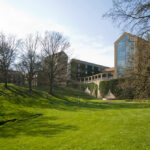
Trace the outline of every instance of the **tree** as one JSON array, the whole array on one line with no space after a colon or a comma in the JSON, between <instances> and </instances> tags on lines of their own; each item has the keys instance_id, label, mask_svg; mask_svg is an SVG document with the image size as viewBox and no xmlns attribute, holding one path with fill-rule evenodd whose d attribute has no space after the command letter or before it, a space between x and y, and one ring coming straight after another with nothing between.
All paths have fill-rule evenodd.
<instances>
[{"instance_id":1,"label":"tree","mask_svg":"<svg viewBox=\"0 0 150 150\"><path fill-rule=\"evenodd\" d=\"M0 71L2 75L3 79L4 84L5 82L5 86L7 89L8 78L8 74L11 66L15 60L16 56L17 48L19 47L20 43L20 42L18 39L17 41L15 37L10 35L8 36L3 33L0 33Z\"/></svg>"},{"instance_id":2,"label":"tree","mask_svg":"<svg viewBox=\"0 0 150 150\"><path fill-rule=\"evenodd\" d=\"M113 0L113 8L111 8L108 12L103 15L104 17L108 17L112 19L113 21L114 22L119 24L117 25L125 25L125 27L127 27L134 33L139 35L140 36L145 36L145 38L150 31L150 1L148 0Z\"/></svg>"},{"instance_id":3,"label":"tree","mask_svg":"<svg viewBox=\"0 0 150 150\"><path fill-rule=\"evenodd\" d=\"M53 94L53 89L54 85L55 85L60 82L66 80L67 69L67 65L68 57L65 53L64 51L66 51L70 46L70 44L63 35L57 32L45 32L45 34L44 39L43 37L41 41L42 49L42 54L44 62L43 65L44 63L43 69L44 67L44 72L47 74L49 82L49 93L52 94Z\"/></svg>"},{"instance_id":4,"label":"tree","mask_svg":"<svg viewBox=\"0 0 150 150\"><path fill-rule=\"evenodd\" d=\"M28 83L29 91L32 92L32 81L37 77L35 77L37 72L41 69L41 64L39 55L37 54L38 46L39 36L37 35L32 35L30 34L25 40L23 43L22 49L22 53L20 57L20 61L17 66L17 67L20 71L24 73L24 74L27 79Z\"/></svg>"},{"instance_id":5,"label":"tree","mask_svg":"<svg viewBox=\"0 0 150 150\"><path fill-rule=\"evenodd\" d=\"M139 50L132 58L132 54L131 56L128 60L128 64L124 70L124 80L118 85L125 91L123 92L129 94L134 98L146 98L150 97L150 91L149 93L150 85L150 77L149 79L150 73L150 55L149 51L150 47L150 42L142 39L137 43L138 48L139 46ZM150 1L148 0L113 0L113 8L111 8L108 12L104 14L104 17L107 17L112 19L114 23L117 23L118 25L122 25L127 29L128 29L135 34L144 38L147 39L149 38L150 26Z\"/></svg>"}]
</instances>

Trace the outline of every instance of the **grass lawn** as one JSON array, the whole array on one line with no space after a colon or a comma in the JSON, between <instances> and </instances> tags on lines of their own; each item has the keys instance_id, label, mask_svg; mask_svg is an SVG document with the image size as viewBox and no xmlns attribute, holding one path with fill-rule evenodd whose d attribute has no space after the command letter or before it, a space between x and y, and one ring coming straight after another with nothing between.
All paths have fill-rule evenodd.
<instances>
[{"instance_id":1,"label":"grass lawn","mask_svg":"<svg viewBox=\"0 0 150 150\"><path fill-rule=\"evenodd\" d=\"M1 83L0 88L0 150L150 150L150 103L109 103L97 100L96 100L80 91L67 88L55 89L55 97L41 91L35 90L31 96L26 89L12 85L6 90Z\"/></svg>"}]
</instances>

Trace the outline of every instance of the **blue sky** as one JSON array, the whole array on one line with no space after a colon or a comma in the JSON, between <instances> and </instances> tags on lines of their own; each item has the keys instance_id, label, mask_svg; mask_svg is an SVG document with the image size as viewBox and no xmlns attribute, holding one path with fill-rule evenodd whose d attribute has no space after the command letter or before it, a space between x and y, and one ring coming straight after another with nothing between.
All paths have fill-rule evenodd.
<instances>
[{"instance_id":1,"label":"blue sky","mask_svg":"<svg viewBox=\"0 0 150 150\"><path fill-rule=\"evenodd\" d=\"M112 4L111 0L0 0L0 15L1 21L0 26L0 30L9 33L15 34L20 37L23 37L29 33L33 33L37 31L42 33L46 30L53 30L58 31L62 33L67 37L71 44L72 57L86 61L108 66L113 67L114 65L114 47L113 42L121 35L123 31L112 24L111 20L107 20L102 18L102 16L105 12L111 8Z\"/></svg>"}]
</instances>

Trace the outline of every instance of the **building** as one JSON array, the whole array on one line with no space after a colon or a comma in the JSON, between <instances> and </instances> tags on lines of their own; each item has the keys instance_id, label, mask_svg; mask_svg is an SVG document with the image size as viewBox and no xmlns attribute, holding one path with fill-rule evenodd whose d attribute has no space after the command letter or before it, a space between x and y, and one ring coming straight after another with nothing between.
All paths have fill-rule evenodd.
<instances>
[{"instance_id":1,"label":"building","mask_svg":"<svg viewBox=\"0 0 150 150\"><path fill-rule=\"evenodd\" d=\"M136 69L136 65L137 66L139 61L142 57L141 58L143 50L144 51L148 53L149 53L149 49L150 47L149 42L139 37L125 32L124 34L120 36L114 44L115 52L115 78L122 77L126 72L125 73L126 68L130 67L131 68Z\"/></svg>"},{"instance_id":2,"label":"building","mask_svg":"<svg viewBox=\"0 0 150 150\"><path fill-rule=\"evenodd\" d=\"M93 82L94 83L98 84L99 86L99 82L105 80L110 80L114 78L114 72L115 68L106 68L103 72L89 76L81 77L79 78L80 82L89 83Z\"/></svg>"},{"instance_id":3,"label":"building","mask_svg":"<svg viewBox=\"0 0 150 150\"><path fill-rule=\"evenodd\" d=\"M9 70L8 75L8 83L11 83L19 85L24 85L25 81L23 74L20 72L19 71ZM0 74L0 82L3 83L4 83L4 79L2 74Z\"/></svg>"},{"instance_id":4,"label":"building","mask_svg":"<svg viewBox=\"0 0 150 150\"><path fill-rule=\"evenodd\" d=\"M55 84L64 85L66 84L67 76L68 59L68 58L67 54L63 51L60 52L55 54L54 61L53 68L55 71L54 76L55 74ZM47 71L47 67L50 67L47 61L48 58L45 58L44 63L44 65L43 70L39 71L37 74L36 78L33 80L37 81L37 84L35 85L49 85L49 80L48 75L46 69Z\"/></svg>"},{"instance_id":5,"label":"building","mask_svg":"<svg viewBox=\"0 0 150 150\"><path fill-rule=\"evenodd\" d=\"M75 59L73 59L70 61L69 68L69 77L74 80L79 80L81 78L90 76L98 74L104 72L106 68L110 68L105 66L104 66L88 62Z\"/></svg>"}]
</instances>

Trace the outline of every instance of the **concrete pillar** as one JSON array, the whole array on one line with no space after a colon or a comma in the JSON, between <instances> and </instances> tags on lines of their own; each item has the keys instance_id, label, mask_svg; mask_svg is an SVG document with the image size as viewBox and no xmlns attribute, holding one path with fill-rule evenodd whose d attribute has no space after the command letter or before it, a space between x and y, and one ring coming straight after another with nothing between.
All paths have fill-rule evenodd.
<instances>
[{"instance_id":1,"label":"concrete pillar","mask_svg":"<svg viewBox=\"0 0 150 150\"><path fill-rule=\"evenodd\" d=\"M96 75L96 79L98 80L98 75Z\"/></svg>"},{"instance_id":2,"label":"concrete pillar","mask_svg":"<svg viewBox=\"0 0 150 150\"><path fill-rule=\"evenodd\" d=\"M92 76L92 80L94 80L94 76Z\"/></svg>"},{"instance_id":3,"label":"concrete pillar","mask_svg":"<svg viewBox=\"0 0 150 150\"><path fill-rule=\"evenodd\" d=\"M108 80L108 74L107 72L106 77Z\"/></svg>"}]
</instances>

